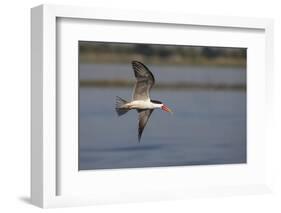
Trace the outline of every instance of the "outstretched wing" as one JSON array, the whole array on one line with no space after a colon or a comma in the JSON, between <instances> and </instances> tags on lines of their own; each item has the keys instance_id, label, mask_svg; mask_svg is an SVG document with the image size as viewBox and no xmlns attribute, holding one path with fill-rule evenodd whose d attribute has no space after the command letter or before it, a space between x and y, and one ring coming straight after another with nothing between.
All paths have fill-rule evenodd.
<instances>
[{"instance_id":1,"label":"outstretched wing","mask_svg":"<svg viewBox=\"0 0 281 213\"><path fill-rule=\"evenodd\" d=\"M135 76L137 81L135 84L134 90L133 91L132 100L145 100L150 99L149 96L150 89L152 88L155 82L154 76L153 75L149 69L143 64L142 63L137 61L133 61L132 64L132 68L133 66Z\"/></svg>"},{"instance_id":2,"label":"outstretched wing","mask_svg":"<svg viewBox=\"0 0 281 213\"><path fill-rule=\"evenodd\" d=\"M149 109L145 110L139 110L139 124L138 133L138 137L139 143L142 135L142 133L153 111L153 109Z\"/></svg>"}]
</instances>

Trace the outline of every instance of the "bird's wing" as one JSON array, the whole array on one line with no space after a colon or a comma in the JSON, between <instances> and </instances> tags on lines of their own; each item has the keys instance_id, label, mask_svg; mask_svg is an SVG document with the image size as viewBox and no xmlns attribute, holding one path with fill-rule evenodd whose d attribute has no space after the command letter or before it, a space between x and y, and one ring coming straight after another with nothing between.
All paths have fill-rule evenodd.
<instances>
[{"instance_id":1,"label":"bird's wing","mask_svg":"<svg viewBox=\"0 0 281 213\"><path fill-rule=\"evenodd\" d=\"M139 124L138 133L138 137L139 143L142 135L142 133L153 111L153 109L149 109L145 110L139 110Z\"/></svg>"},{"instance_id":2,"label":"bird's wing","mask_svg":"<svg viewBox=\"0 0 281 213\"><path fill-rule=\"evenodd\" d=\"M137 81L136 80L135 86L133 91L132 100L145 100L150 99L149 94L150 90L154 84L155 82L154 76L153 75L149 69L143 64L142 63L137 61L133 61L132 64L132 68L133 66L135 76Z\"/></svg>"}]
</instances>

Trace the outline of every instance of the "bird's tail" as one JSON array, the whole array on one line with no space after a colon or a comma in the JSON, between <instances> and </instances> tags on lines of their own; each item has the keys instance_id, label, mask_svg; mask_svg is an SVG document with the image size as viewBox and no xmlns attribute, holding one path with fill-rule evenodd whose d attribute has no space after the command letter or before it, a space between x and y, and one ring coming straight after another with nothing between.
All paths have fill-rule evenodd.
<instances>
[{"instance_id":1,"label":"bird's tail","mask_svg":"<svg viewBox=\"0 0 281 213\"><path fill-rule=\"evenodd\" d=\"M130 110L131 109L129 109L123 105L127 104L125 103L129 103L127 101L117 96L116 97L116 106L115 108L118 115L119 116L123 115L124 114Z\"/></svg>"}]
</instances>

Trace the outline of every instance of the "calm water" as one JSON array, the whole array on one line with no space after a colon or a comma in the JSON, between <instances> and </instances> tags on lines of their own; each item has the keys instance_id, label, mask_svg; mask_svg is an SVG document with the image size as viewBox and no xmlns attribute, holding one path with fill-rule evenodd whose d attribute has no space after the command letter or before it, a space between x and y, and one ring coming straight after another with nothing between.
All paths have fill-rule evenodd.
<instances>
[{"instance_id":1,"label":"calm water","mask_svg":"<svg viewBox=\"0 0 281 213\"><path fill-rule=\"evenodd\" d=\"M164 102L174 111L173 116L160 110L154 111L143 133L141 143L137 142L137 112L131 111L118 118L114 109L116 95L130 100L132 88L109 88L81 87L80 92L80 110L79 165L80 169L95 169L140 167L161 166L242 163L246 163L246 91L180 90L158 90L152 91L151 97ZM181 70L187 68L173 68L171 73L171 68L166 71L159 67L154 67L153 69L157 82L182 79L204 82L214 81L223 82L245 82L246 78L245 71L241 69L197 68L187 71ZM93 65L91 74L89 65L80 66L80 79L104 79L113 78L110 74L114 73L116 78L128 78L133 77L131 68L123 65L118 68L111 66ZM105 72L100 72L101 67L105 68ZM158 76L157 70L162 74Z\"/></svg>"}]
</instances>

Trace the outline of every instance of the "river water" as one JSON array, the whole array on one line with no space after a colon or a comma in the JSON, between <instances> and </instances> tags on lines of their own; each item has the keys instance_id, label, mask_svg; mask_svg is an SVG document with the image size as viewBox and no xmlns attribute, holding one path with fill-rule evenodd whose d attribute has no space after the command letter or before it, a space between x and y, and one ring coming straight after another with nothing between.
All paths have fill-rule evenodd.
<instances>
[{"instance_id":1,"label":"river water","mask_svg":"<svg viewBox=\"0 0 281 213\"><path fill-rule=\"evenodd\" d=\"M174 90L164 89L152 90L151 95L152 99L160 100L166 104L174 111L173 115L155 109L144 131L140 144L137 139L137 111L131 111L121 117L117 116L114 109L115 103L115 96L119 96L130 101L132 88L98 87L92 87L80 87L79 94L79 170L125 168L171 166L196 165L246 163L246 92L242 90L192 90L184 89ZM179 67L160 67L152 66L151 69L155 76L157 82L173 82L182 81L206 83L246 83L246 71L240 68ZM103 79L133 79L133 73L130 66L122 65L91 65L87 64L79 66L80 79L92 80Z\"/></svg>"}]
</instances>

